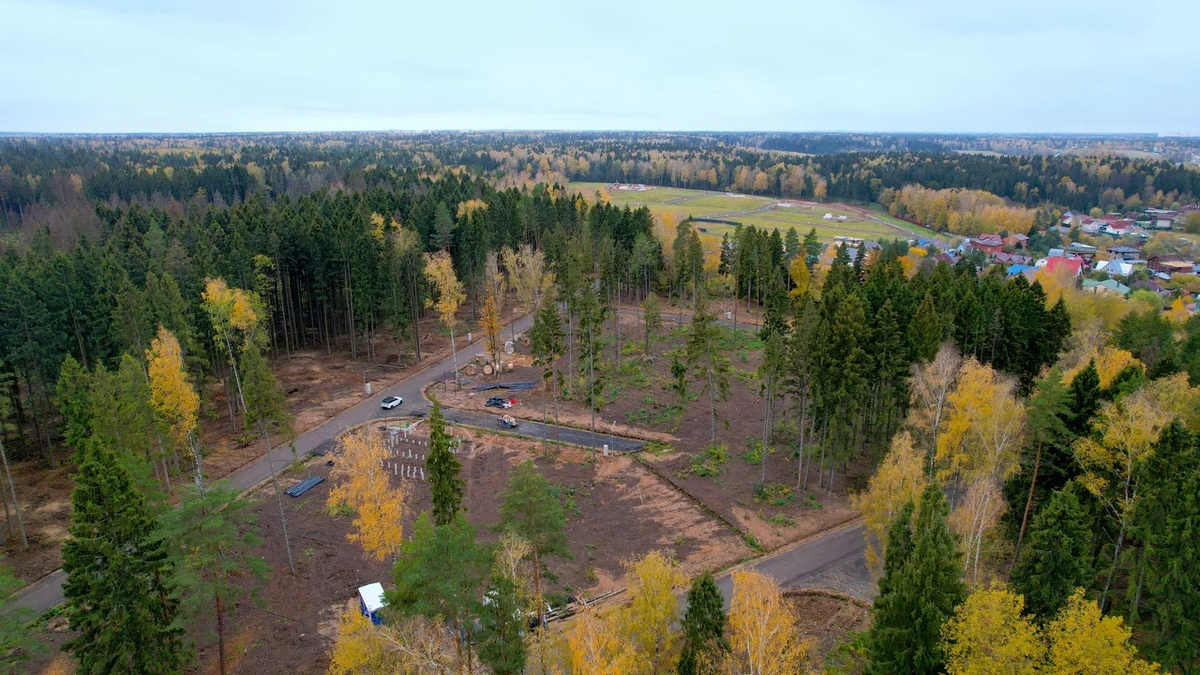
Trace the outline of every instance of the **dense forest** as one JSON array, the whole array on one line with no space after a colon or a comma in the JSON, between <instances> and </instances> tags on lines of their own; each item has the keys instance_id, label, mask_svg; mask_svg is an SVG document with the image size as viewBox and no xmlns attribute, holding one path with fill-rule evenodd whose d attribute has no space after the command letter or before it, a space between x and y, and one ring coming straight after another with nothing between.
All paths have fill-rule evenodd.
<instances>
[{"instance_id":1,"label":"dense forest","mask_svg":"<svg viewBox=\"0 0 1200 675\"><path fill-rule=\"evenodd\" d=\"M1162 207L1195 202L1200 190L1200 171L1166 159L1131 159L1099 148L1094 156L1019 152L1002 155L945 152L945 147L916 142L899 145L884 138L863 145L849 136L827 135L805 155L787 150L779 137L739 134L459 133L455 134L294 134L225 136L0 138L0 227L95 228L89 205L93 201L190 200L197 196L220 205L234 204L253 194L298 197L321 188L361 190L392 183L407 171L462 170L502 187L562 183L569 181L626 182L743 192L781 197L870 201L913 184L932 189L958 188L987 191L1020 206L1068 209Z\"/></svg>"},{"instance_id":2,"label":"dense forest","mask_svg":"<svg viewBox=\"0 0 1200 675\"><path fill-rule=\"evenodd\" d=\"M597 409L623 354L615 311L622 303L647 329L663 299L691 315L684 348L671 355L672 396L705 398L711 444L696 453L698 468L723 446L716 409L732 374L720 340L743 306L760 318L763 445L795 453L797 485L833 488L853 463L879 466L855 502L866 517L872 563L881 574L874 626L859 646L870 673L937 672L986 658L981 644L1017 639L1032 663L1054 662L1064 673L1079 665L1081 637L1109 629L1102 653L1110 672L1140 672L1129 639L1166 667L1192 673L1197 659L1195 504L1200 473L1200 318L1171 314L1147 298L1116 298L1081 292L1074 279L1040 272L1033 281L965 254L954 264L902 240L876 248L826 247L815 234L741 227L707 249L692 221L658 223L647 208L622 209L569 192L559 180L627 180L720 187L811 197L874 200L910 187L983 189L1019 205L1083 208L1104 204L1106 190L1155 201L1195 199L1200 183L1191 168L1140 160L898 153L797 156L722 144L734 138L651 136L616 152L606 136L494 134L462 136L283 136L6 140L0 150L0 196L8 227L0 267L0 378L13 408L4 446L9 457L76 465L72 533L63 553L70 621L81 634L68 645L86 672L103 672L109 628L99 618L108 603L133 608L146 634L121 646L125 663L158 662L137 672L179 672L187 659L175 617L186 604L229 594L229 559L251 571L249 521L239 521L235 495L204 487L204 453L195 438L197 398L223 385L230 416L264 438L287 423L266 358L315 347L346 350L352 359L375 358L381 334L419 346L418 318L432 308L452 331L455 310L477 313L489 335L498 332L501 276L516 277L522 254L546 266L535 287L531 350L551 389ZM474 658L434 624L485 625L481 655L495 672L523 672L526 653L512 614L475 602L486 580L500 598L516 592L490 572L492 551L461 518L462 484L436 407L430 441L433 510L406 539L361 535L396 564L390 602L407 617L388 619L397 642L423 635L461 664ZM502 501L502 523L533 546L536 585L543 555L561 555L565 536L559 499L530 463L515 472ZM730 652L719 603L708 625L712 641L685 634L683 648L654 652L671 671L689 650ZM171 510L147 483L151 471L165 483L194 473L196 489ZM345 465L379 463L367 441L347 444ZM630 568L681 585L652 554ZM368 634L350 612L342 629L348 645ZM779 654L791 669L802 659L790 641ZM115 594L96 579L137 578ZM571 630L606 632L585 615ZM603 672L640 672L620 646L624 665ZM352 487L336 498L363 512ZM715 592L701 576L696 601ZM1011 586L984 586L988 573ZM762 580L734 577L746 589ZM728 630L741 629L734 607ZM1043 237L1045 221L1028 215Z\"/></svg>"}]
</instances>

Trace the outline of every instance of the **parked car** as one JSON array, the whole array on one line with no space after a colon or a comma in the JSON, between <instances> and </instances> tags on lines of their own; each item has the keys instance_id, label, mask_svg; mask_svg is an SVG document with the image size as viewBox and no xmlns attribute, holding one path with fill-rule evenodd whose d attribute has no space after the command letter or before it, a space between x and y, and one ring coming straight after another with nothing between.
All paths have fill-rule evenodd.
<instances>
[{"instance_id":1,"label":"parked car","mask_svg":"<svg viewBox=\"0 0 1200 675\"><path fill-rule=\"evenodd\" d=\"M500 396L491 396L485 403L485 407L495 407L505 409L511 408L513 405L511 401Z\"/></svg>"},{"instance_id":2,"label":"parked car","mask_svg":"<svg viewBox=\"0 0 1200 675\"><path fill-rule=\"evenodd\" d=\"M403 398L396 396L388 396L381 400L381 408L385 410L393 409L403 403Z\"/></svg>"},{"instance_id":3,"label":"parked car","mask_svg":"<svg viewBox=\"0 0 1200 675\"><path fill-rule=\"evenodd\" d=\"M509 415L503 415L496 418L500 427L508 429L512 429L517 428L518 424L517 420L513 417Z\"/></svg>"}]
</instances>

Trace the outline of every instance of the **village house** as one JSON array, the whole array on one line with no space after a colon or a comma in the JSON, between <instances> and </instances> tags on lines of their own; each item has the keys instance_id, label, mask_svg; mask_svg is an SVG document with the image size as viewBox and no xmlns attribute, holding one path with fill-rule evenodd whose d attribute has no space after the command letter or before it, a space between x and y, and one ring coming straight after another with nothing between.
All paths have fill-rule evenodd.
<instances>
[{"instance_id":1,"label":"village house","mask_svg":"<svg viewBox=\"0 0 1200 675\"><path fill-rule=\"evenodd\" d=\"M1166 298L1171 294L1170 290L1166 288L1156 281L1152 280L1136 280L1131 285L1132 290L1147 290L1156 294L1161 298Z\"/></svg>"},{"instance_id":2,"label":"village house","mask_svg":"<svg viewBox=\"0 0 1200 675\"><path fill-rule=\"evenodd\" d=\"M1141 251L1136 248L1125 246L1116 246L1106 249L1111 259L1118 260L1131 261L1136 260L1140 260L1141 256Z\"/></svg>"},{"instance_id":3,"label":"village house","mask_svg":"<svg viewBox=\"0 0 1200 675\"><path fill-rule=\"evenodd\" d=\"M1089 280L1082 281L1082 286L1084 291L1105 295L1111 295L1124 297L1130 293L1130 288L1123 284L1112 279L1101 281Z\"/></svg>"},{"instance_id":4,"label":"village house","mask_svg":"<svg viewBox=\"0 0 1200 675\"><path fill-rule=\"evenodd\" d=\"M1078 255L1087 259L1091 259L1097 253L1097 247L1079 242L1072 242L1066 250L1068 253Z\"/></svg>"},{"instance_id":5,"label":"village house","mask_svg":"<svg viewBox=\"0 0 1200 675\"><path fill-rule=\"evenodd\" d=\"M1168 275L1179 274L1192 274L1196 272L1196 265L1195 261L1189 260L1181 255L1160 255L1152 256L1148 261L1148 266L1150 270Z\"/></svg>"},{"instance_id":6,"label":"village house","mask_svg":"<svg viewBox=\"0 0 1200 675\"><path fill-rule=\"evenodd\" d=\"M1132 262L1117 259L1098 262L1094 271L1103 272L1115 277L1129 277L1135 270L1135 266Z\"/></svg>"},{"instance_id":7,"label":"village house","mask_svg":"<svg viewBox=\"0 0 1200 675\"><path fill-rule=\"evenodd\" d=\"M1063 271L1067 272L1074 276L1079 276L1082 272L1084 265L1084 258L1077 256L1055 256L1039 260L1036 265L1050 273L1057 273Z\"/></svg>"},{"instance_id":8,"label":"village house","mask_svg":"<svg viewBox=\"0 0 1200 675\"><path fill-rule=\"evenodd\" d=\"M1003 251L1004 243L1003 239L997 234L985 234L975 238L969 239L966 243L970 248L983 251L989 256L994 256Z\"/></svg>"},{"instance_id":9,"label":"village house","mask_svg":"<svg viewBox=\"0 0 1200 675\"><path fill-rule=\"evenodd\" d=\"M1003 251L993 256L996 263L1007 264L1031 265L1033 261L1032 257L1013 253L1008 253Z\"/></svg>"},{"instance_id":10,"label":"village house","mask_svg":"<svg viewBox=\"0 0 1200 675\"><path fill-rule=\"evenodd\" d=\"M1134 226L1133 220L1114 220L1106 224L1103 231L1104 233L1117 238L1125 236L1131 233Z\"/></svg>"},{"instance_id":11,"label":"village house","mask_svg":"<svg viewBox=\"0 0 1200 675\"><path fill-rule=\"evenodd\" d=\"M1010 235L1004 239L1004 243L1008 246L1014 248L1022 249L1026 248L1030 237L1024 234L1016 233Z\"/></svg>"},{"instance_id":12,"label":"village house","mask_svg":"<svg viewBox=\"0 0 1200 675\"><path fill-rule=\"evenodd\" d=\"M1152 209L1146 209L1146 213L1150 218L1151 223L1149 227L1159 230L1169 230L1173 228L1178 216L1177 212L1169 210L1150 208Z\"/></svg>"}]
</instances>

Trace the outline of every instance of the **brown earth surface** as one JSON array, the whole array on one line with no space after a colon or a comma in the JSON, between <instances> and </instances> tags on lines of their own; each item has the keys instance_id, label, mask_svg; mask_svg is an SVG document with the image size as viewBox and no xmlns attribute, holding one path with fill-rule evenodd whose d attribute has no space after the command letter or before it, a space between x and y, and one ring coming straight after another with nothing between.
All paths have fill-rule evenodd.
<instances>
[{"instance_id":1,"label":"brown earth surface","mask_svg":"<svg viewBox=\"0 0 1200 675\"><path fill-rule=\"evenodd\" d=\"M797 589L784 591L784 598L798 617L800 634L804 639L812 640L812 659L814 663L825 663L831 652L843 643L853 633L866 630L871 624L870 604L859 599L834 592L816 589Z\"/></svg>"},{"instance_id":2,"label":"brown earth surface","mask_svg":"<svg viewBox=\"0 0 1200 675\"><path fill-rule=\"evenodd\" d=\"M459 455L467 483L464 500L469 521L478 527L484 541L496 538L488 526L498 522L499 497L513 466L529 458L558 489L568 510L567 533L573 560L552 560L550 566L559 579L547 589L594 593L620 587L624 562L655 549L670 551L688 575L732 565L752 555L752 550L732 531L629 457L601 457L573 447L555 453L552 449L521 439L468 429L453 429L463 443ZM358 546L347 541L353 517L331 515L324 505L331 485L327 480L298 499L283 497L298 574L288 574L278 515L268 483L251 493L263 543L256 550L272 569L260 593L260 603L239 602L232 615L237 630L228 647L232 673L324 673L339 614L351 602L358 587L377 580L390 587L389 564L367 558ZM423 468L423 456L427 450L427 424L421 423L408 441L395 441L390 460L397 472ZM403 528L409 529L419 513L432 507L427 481L395 477L390 483L410 495ZM305 466L293 468L283 476L282 489L310 475L327 476L334 456L313 458ZM199 649L193 673L215 673L215 645L206 640ZM71 661L50 651L37 657L30 672L42 673ZM57 625L45 639L56 647L70 637L65 625ZM373 432L389 423L372 422Z\"/></svg>"},{"instance_id":3,"label":"brown earth surface","mask_svg":"<svg viewBox=\"0 0 1200 675\"><path fill-rule=\"evenodd\" d=\"M327 350L321 346L282 355L272 361L277 380L283 392L298 435L362 401L364 372L375 393L419 370L424 364L435 363L450 355L449 334L444 334L432 315L420 322L422 360L417 363L411 340L395 341L382 334L374 340L374 358L368 362L359 344L359 361L350 359L348 338L339 341ZM9 538L0 548L0 553L17 577L31 583L61 566L61 545L67 534L74 467L67 462L71 449L60 447L55 451L61 465L51 470L39 458L15 462L11 453L13 478L30 539L30 550L22 551L19 538ZM239 413L236 426L230 422L224 387L219 382L208 385L201 413L200 438L206 450L205 471L213 481L227 476L266 453L264 446L244 434ZM459 313L464 335L456 337L461 348L467 331L473 324L469 309ZM191 480L186 474L175 483Z\"/></svg>"},{"instance_id":4,"label":"brown earth surface","mask_svg":"<svg viewBox=\"0 0 1200 675\"><path fill-rule=\"evenodd\" d=\"M761 345L747 333L726 339L722 347L730 359L729 395L725 401L717 401L717 443L727 445L729 457L716 476L695 476L689 469L711 441L710 402L697 382L688 383L692 397L678 416L671 416L669 407L680 399L669 387L672 357L683 349L687 335L664 310L664 330L652 342L653 361L643 355L640 317L622 313L622 370L617 370L617 357L610 337L596 363L608 384L601 409L596 415L596 432L610 432L665 443L666 450L644 455L647 464L680 489L770 550L856 518L845 495L850 491L864 488L873 466L869 457L861 457L836 474L834 492L818 488L816 471L809 471L807 490L797 489L798 460L792 447L778 442L767 456L765 484L785 486L791 493L777 505L757 497L755 486L763 483L762 465L745 459L748 443L762 438L764 406L756 373L761 356ZM472 391L472 387L495 379L478 377L459 391L438 383L429 390L450 405L482 411L484 400L497 394L517 401L506 413L514 416L541 420L544 408L553 421L554 401L542 388L514 392ZM558 399L559 419L563 424L591 429L591 412L581 400L586 380L580 380L576 394ZM501 375L504 381L538 381L539 370L529 366ZM555 366L566 373L571 369L570 358L565 356ZM529 350L519 339L516 348L518 357ZM611 321L605 333L611 336Z\"/></svg>"}]
</instances>

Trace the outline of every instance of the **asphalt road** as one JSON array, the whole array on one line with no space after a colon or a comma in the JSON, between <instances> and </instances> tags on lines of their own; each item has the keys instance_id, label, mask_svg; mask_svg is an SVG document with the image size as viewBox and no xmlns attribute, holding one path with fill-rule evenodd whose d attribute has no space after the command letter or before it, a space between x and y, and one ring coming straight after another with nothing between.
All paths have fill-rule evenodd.
<instances>
[{"instance_id":1,"label":"asphalt road","mask_svg":"<svg viewBox=\"0 0 1200 675\"><path fill-rule=\"evenodd\" d=\"M429 405L420 392L428 385L436 381L453 368L453 356L434 364L361 402L298 437L294 444L297 457L323 453L333 448L336 437L345 430L370 420L395 416L399 414L428 413ZM66 574L57 570L23 590L16 603L41 613L65 601L62 588ZM563 427L559 430L561 440L578 445L599 447L609 443L615 450L637 450L643 443L620 438L613 439L608 435ZM226 479L229 486L240 491L244 491L271 477L271 460L266 455L238 470ZM495 416L461 411L447 410L447 418L453 422L495 428ZM553 440L555 426L522 421L519 428L511 433ZM457 361L461 364L483 354L483 341L478 341L459 350ZM287 448L276 448L273 453L275 468L281 469L293 460ZM386 411L380 408L380 400L386 396L400 396L405 402L395 409ZM532 317L528 316L515 322L515 332L525 332L531 327Z\"/></svg>"},{"instance_id":2,"label":"asphalt road","mask_svg":"<svg viewBox=\"0 0 1200 675\"><path fill-rule=\"evenodd\" d=\"M808 581L830 568L853 563L863 556L865 549L863 524L857 523L824 534L761 559L750 562L745 567L772 577L783 588L796 588L808 586ZM717 577L717 584L724 596L726 609L728 609L732 591L732 578L729 573Z\"/></svg>"},{"instance_id":3,"label":"asphalt road","mask_svg":"<svg viewBox=\"0 0 1200 675\"><path fill-rule=\"evenodd\" d=\"M295 442L296 456L303 457L331 450L338 435L349 428L370 420L427 411L429 407L421 392L425 386L438 380L453 367L453 358L447 358L389 387L300 436ZM861 525L829 533L751 564L753 568L771 575L783 586L801 585L806 577L854 556L861 556L864 548ZM41 613L65 601L62 588L66 574L58 569L24 590L17 599L17 605L30 608ZM616 451L636 450L642 446L642 442L566 427L559 427L560 440L577 445L599 447L607 443ZM227 480L231 487L245 491L271 476L271 462L264 456L234 473ZM447 420L474 426L495 427L495 415L447 409ZM512 433L538 438L554 440L555 426L522 420L519 428ZM477 341L458 352L459 363L465 363L483 352L482 341ZM401 396L405 402L395 410L382 411L379 402L384 396ZM291 462L289 450L277 449L274 454L275 467L281 468ZM728 602L732 580L724 575L718 582ZM532 323L532 316L516 321L516 332L526 332Z\"/></svg>"}]
</instances>

